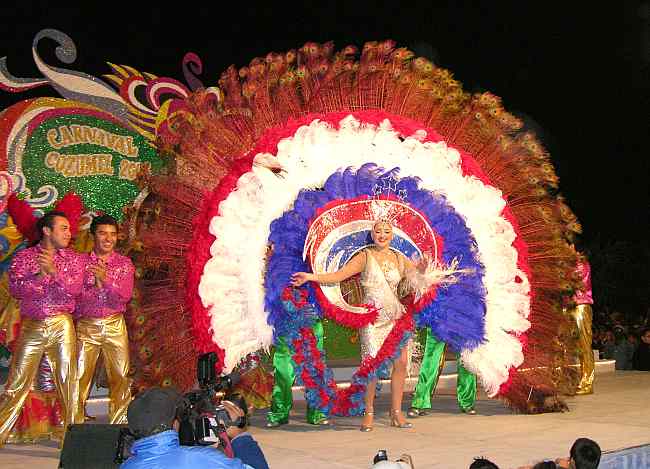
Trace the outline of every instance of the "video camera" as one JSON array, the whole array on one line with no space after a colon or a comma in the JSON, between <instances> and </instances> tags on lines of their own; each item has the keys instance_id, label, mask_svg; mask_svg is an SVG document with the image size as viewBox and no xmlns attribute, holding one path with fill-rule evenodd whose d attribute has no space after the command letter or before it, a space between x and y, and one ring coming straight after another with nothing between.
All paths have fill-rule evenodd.
<instances>
[{"instance_id":1,"label":"video camera","mask_svg":"<svg viewBox=\"0 0 650 469\"><path fill-rule=\"evenodd\" d=\"M179 433L179 440L181 445L189 446L202 445L211 445L219 441L220 435L225 434L227 428L233 426L244 428L247 424L246 417L240 417L233 422L224 406L220 404L218 393L229 390L239 382L240 377L238 373L233 373L223 376L217 376L215 369L217 357L213 351L199 356L197 363L197 374L199 389L190 391L184 395L183 403L178 410L178 416L180 424Z\"/></svg>"},{"instance_id":2,"label":"video camera","mask_svg":"<svg viewBox=\"0 0 650 469\"><path fill-rule=\"evenodd\" d=\"M232 421L226 409L218 403L217 394L221 391L230 389L239 382L240 376L236 373L224 376L217 376L215 369L217 358L216 354L212 352L199 356L197 363L197 374L199 389L186 393L178 406L176 414L180 424L179 431L179 440L181 445L191 446L200 445L211 445L220 440L220 435L225 435L226 429L234 425L243 428L248 424L245 416ZM130 449L135 440L135 436L126 428L120 428L115 452L114 463L120 464L130 457Z\"/></svg>"}]
</instances>

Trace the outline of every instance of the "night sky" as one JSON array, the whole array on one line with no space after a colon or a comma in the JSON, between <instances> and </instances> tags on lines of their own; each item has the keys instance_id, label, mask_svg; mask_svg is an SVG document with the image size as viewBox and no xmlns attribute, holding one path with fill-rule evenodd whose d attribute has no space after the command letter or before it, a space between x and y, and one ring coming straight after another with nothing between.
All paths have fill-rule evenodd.
<instances>
[{"instance_id":1,"label":"night sky","mask_svg":"<svg viewBox=\"0 0 650 469\"><path fill-rule=\"evenodd\" d=\"M199 54L204 63L203 83L214 86L221 72L229 65L244 66L254 57L298 47L308 41L334 41L338 49L350 44L361 46L367 40L392 39L452 71L468 91L491 91L502 98L506 109L520 116L549 149L561 181L561 190L583 224L585 242L595 239L620 240L644 246L649 232L650 118L650 2L610 2L607 8L581 2L474 2L475 6L432 6L432 2L373 2L373 6L350 2L308 2L313 6L288 9L275 2L229 2L230 9L192 7L193 2L179 2L175 8L155 9L153 1L133 12L106 1L103 7L64 8L55 2L41 2L48 7L34 9L26 1L0 7L0 56L7 55L9 72L20 77L39 77L31 56L32 38L44 27L60 29L74 40L78 49L77 62L71 65L59 64L54 57L52 46L43 41L41 53L48 63L98 76L110 71L105 61L130 65L139 70L183 80L181 61L185 51ZM48 87L20 95L0 94L0 109L28 97L58 94Z\"/></svg>"}]
</instances>

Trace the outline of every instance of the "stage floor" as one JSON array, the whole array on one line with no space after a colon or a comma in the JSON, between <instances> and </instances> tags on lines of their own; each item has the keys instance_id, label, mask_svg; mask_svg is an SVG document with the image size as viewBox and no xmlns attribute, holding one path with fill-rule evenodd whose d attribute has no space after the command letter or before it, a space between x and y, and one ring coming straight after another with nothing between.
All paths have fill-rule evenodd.
<instances>
[{"instance_id":1,"label":"stage floor","mask_svg":"<svg viewBox=\"0 0 650 469\"><path fill-rule=\"evenodd\" d=\"M338 418L332 427L315 427L304 423L305 409L304 402L298 402L290 424L273 430L264 428L264 412L258 411L253 417L251 431L264 450L271 468L370 468L372 458L378 449L387 449L391 460L403 453L411 454L416 468L467 468L475 455L487 457L503 468L514 468L544 459L566 455L573 441L580 436L595 439L605 452L650 443L650 372L619 371L596 375L596 394L567 398L572 412L562 414L514 415L498 401L482 398L476 404L478 415L472 416L459 413L453 395L443 395L435 399L433 414L413 420L414 429L396 429L388 426L388 388L383 392L376 408L376 423L374 431L362 434L358 429L360 418ZM36 445L7 445L0 450L0 467L25 469L56 468L58 463L58 451L54 442ZM103 407L90 410L101 411Z\"/></svg>"}]
</instances>

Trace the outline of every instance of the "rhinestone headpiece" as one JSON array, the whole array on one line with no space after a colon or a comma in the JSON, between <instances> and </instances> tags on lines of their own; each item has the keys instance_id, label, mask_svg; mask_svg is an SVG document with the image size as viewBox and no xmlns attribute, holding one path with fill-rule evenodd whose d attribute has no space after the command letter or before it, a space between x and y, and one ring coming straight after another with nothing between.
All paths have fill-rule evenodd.
<instances>
[{"instance_id":1,"label":"rhinestone headpiece","mask_svg":"<svg viewBox=\"0 0 650 469\"><path fill-rule=\"evenodd\" d=\"M393 208L397 201L390 197L393 193L400 203L404 203L408 192L404 189L397 190L398 181L391 175L381 180L382 185L376 184L373 188L373 192L372 201L370 205L370 209L372 214L372 219L376 222L385 222L394 226L398 213Z\"/></svg>"}]
</instances>

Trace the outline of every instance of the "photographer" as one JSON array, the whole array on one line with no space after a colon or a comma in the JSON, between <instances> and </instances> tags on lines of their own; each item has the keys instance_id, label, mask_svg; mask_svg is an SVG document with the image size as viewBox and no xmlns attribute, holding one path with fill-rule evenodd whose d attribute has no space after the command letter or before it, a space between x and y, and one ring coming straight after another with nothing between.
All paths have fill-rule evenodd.
<instances>
[{"instance_id":1,"label":"photographer","mask_svg":"<svg viewBox=\"0 0 650 469\"><path fill-rule=\"evenodd\" d=\"M188 447L179 445L178 430L177 409L183 397L174 389L154 387L141 394L129 405L127 414L129 428L136 440L131 449L131 457L119 467L123 469L156 468L185 468L204 467L212 469L253 469L248 465L236 458L231 459L215 448L196 446Z\"/></svg>"},{"instance_id":2,"label":"photographer","mask_svg":"<svg viewBox=\"0 0 650 469\"><path fill-rule=\"evenodd\" d=\"M234 456L255 469L270 469L259 445L248 431L248 407L244 398L237 394L226 396L226 397L221 403L227 411L230 417L231 422L221 422L226 428L227 437L229 437Z\"/></svg>"}]
</instances>

